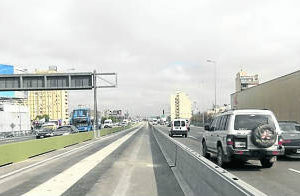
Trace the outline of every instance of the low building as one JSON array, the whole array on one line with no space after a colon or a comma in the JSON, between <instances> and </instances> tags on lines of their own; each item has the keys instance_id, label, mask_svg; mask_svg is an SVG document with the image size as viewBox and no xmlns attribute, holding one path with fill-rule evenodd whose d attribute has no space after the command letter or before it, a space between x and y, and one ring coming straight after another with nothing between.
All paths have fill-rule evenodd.
<instances>
[{"instance_id":1,"label":"low building","mask_svg":"<svg viewBox=\"0 0 300 196\"><path fill-rule=\"evenodd\" d=\"M26 133L24 132L29 132L31 129L31 125L29 108L26 104L26 103L27 102L22 99L13 99L15 98L7 99L3 99L3 97L0 101L0 120L1 118L0 127L0 132L12 132L17 133L14 135L18 135L21 132Z\"/></svg>"}]
</instances>

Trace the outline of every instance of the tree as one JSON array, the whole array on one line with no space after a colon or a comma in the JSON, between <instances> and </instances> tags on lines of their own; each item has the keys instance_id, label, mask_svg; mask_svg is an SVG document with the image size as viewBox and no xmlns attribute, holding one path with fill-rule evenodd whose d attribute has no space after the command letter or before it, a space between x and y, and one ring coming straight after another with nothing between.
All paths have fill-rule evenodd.
<instances>
[{"instance_id":1,"label":"tree","mask_svg":"<svg viewBox=\"0 0 300 196\"><path fill-rule=\"evenodd\" d=\"M50 117L49 116L48 114L43 114L45 115L37 115L35 119L36 120L46 119L45 120L45 122L49 122Z\"/></svg>"}]
</instances>

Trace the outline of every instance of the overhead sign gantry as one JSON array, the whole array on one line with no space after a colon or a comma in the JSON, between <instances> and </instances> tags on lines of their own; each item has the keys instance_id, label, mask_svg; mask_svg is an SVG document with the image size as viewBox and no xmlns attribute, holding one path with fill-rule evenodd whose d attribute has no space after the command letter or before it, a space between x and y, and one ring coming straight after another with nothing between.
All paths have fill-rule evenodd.
<instances>
[{"instance_id":1,"label":"overhead sign gantry","mask_svg":"<svg viewBox=\"0 0 300 196\"><path fill-rule=\"evenodd\" d=\"M72 73L57 73L35 74L4 74L0 75L0 91L28 91L63 90L89 90L94 89L94 110L95 114L94 127L94 131L96 130L96 126L98 121L97 110L97 88L113 88L117 87L117 73L97 73L95 70L94 72ZM104 84L97 86L97 78L99 78ZM114 77L113 81L105 78L106 77L110 77L112 76ZM100 133L95 133L95 137L100 136Z\"/></svg>"}]
</instances>

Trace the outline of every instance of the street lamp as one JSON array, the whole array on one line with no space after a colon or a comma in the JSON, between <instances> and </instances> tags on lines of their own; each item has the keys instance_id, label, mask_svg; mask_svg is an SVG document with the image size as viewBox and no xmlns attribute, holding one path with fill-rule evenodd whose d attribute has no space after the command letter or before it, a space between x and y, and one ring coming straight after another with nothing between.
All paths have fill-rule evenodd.
<instances>
[{"instance_id":1,"label":"street lamp","mask_svg":"<svg viewBox=\"0 0 300 196\"><path fill-rule=\"evenodd\" d=\"M217 75L217 67L216 69L217 65L216 61L208 59L207 62L209 63L213 63L215 68L215 74L214 72L215 77L214 75L215 85L215 96L214 111L216 115L216 107L217 103L216 98L217 100L216 90L217 92L216 87L216 83L217 77L216 79Z\"/></svg>"}]
</instances>

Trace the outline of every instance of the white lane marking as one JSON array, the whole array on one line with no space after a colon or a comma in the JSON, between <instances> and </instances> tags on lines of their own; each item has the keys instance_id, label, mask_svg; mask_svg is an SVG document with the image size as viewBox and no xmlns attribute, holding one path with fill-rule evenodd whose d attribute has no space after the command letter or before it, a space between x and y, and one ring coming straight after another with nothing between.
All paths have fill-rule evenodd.
<instances>
[{"instance_id":1,"label":"white lane marking","mask_svg":"<svg viewBox=\"0 0 300 196\"><path fill-rule=\"evenodd\" d=\"M127 167L125 171L124 169L123 172L114 191L112 195L115 196L125 196L130 186L130 181L134 167L134 165L129 163L129 167ZM138 156L138 154L141 148L143 140L143 137L140 137L138 142L137 143L134 147L133 151L130 153L128 161L136 161Z\"/></svg>"},{"instance_id":2,"label":"white lane marking","mask_svg":"<svg viewBox=\"0 0 300 196\"><path fill-rule=\"evenodd\" d=\"M300 174L300 171L290 168L287 170Z\"/></svg>"},{"instance_id":3,"label":"white lane marking","mask_svg":"<svg viewBox=\"0 0 300 196\"><path fill-rule=\"evenodd\" d=\"M187 136L190 138L192 138L197 140L199 139L193 136L189 135Z\"/></svg>"},{"instance_id":4,"label":"white lane marking","mask_svg":"<svg viewBox=\"0 0 300 196\"><path fill-rule=\"evenodd\" d=\"M83 146L70 150L61 154L59 154L44 160L33 164L16 170L14 171L1 176L0 175L0 180L1 180L10 176L23 172L27 170L35 167L42 166L42 164L50 161L54 159L61 158L65 157L69 155L77 152L83 149L84 148L86 148L95 143L109 139L112 137L116 136L124 132L118 132L118 133L111 135L106 136L99 139ZM130 130L134 128L136 127L134 127L133 128L129 128L129 129L123 131L125 131ZM26 159L25 161L27 161Z\"/></svg>"},{"instance_id":5,"label":"white lane marking","mask_svg":"<svg viewBox=\"0 0 300 196\"><path fill-rule=\"evenodd\" d=\"M57 196L61 195L66 191L86 174L102 161L109 155L119 147L133 135L142 128L138 129L129 133L121 138L95 153L84 159L79 162L46 182L40 185L28 192L22 195L25 196Z\"/></svg>"}]
</instances>

